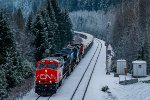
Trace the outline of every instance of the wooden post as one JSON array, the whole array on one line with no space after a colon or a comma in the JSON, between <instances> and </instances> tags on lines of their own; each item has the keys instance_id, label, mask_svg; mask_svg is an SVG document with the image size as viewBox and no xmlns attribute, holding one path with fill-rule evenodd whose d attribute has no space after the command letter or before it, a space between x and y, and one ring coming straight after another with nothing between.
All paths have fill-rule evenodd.
<instances>
[{"instance_id":1,"label":"wooden post","mask_svg":"<svg viewBox=\"0 0 150 100\"><path fill-rule=\"evenodd\" d=\"M126 84L126 75L127 77L128 69L126 68L124 68L125 74L125 86Z\"/></svg>"},{"instance_id":2,"label":"wooden post","mask_svg":"<svg viewBox=\"0 0 150 100\"><path fill-rule=\"evenodd\" d=\"M120 75L119 77L119 84L120 82Z\"/></svg>"}]
</instances>

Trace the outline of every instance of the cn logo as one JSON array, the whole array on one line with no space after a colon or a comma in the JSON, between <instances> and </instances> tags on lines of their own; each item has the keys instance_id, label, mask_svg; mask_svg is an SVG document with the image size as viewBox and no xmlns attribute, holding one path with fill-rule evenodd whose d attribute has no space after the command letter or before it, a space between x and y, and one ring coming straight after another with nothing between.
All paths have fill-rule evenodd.
<instances>
[{"instance_id":1,"label":"cn logo","mask_svg":"<svg viewBox=\"0 0 150 100\"><path fill-rule=\"evenodd\" d=\"M42 80L46 80L47 76L48 75L42 74L40 74L40 79Z\"/></svg>"},{"instance_id":2,"label":"cn logo","mask_svg":"<svg viewBox=\"0 0 150 100\"><path fill-rule=\"evenodd\" d=\"M47 78L52 79L56 79L56 78L52 73L51 75L45 74L40 74L40 79L42 80L46 80Z\"/></svg>"}]
</instances>

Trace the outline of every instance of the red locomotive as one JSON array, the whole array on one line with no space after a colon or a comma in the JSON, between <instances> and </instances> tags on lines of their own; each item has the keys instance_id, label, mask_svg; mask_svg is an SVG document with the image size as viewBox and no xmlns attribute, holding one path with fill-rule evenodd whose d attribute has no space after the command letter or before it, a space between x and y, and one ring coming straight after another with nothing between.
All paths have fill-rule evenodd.
<instances>
[{"instance_id":1,"label":"red locomotive","mask_svg":"<svg viewBox=\"0 0 150 100\"><path fill-rule=\"evenodd\" d=\"M59 57L51 57L44 59L37 62L36 65L36 81L35 92L40 95L50 95L54 93L56 93L58 86L60 86L62 82L63 74L63 70L62 70L64 66L64 62L63 58Z\"/></svg>"}]
</instances>

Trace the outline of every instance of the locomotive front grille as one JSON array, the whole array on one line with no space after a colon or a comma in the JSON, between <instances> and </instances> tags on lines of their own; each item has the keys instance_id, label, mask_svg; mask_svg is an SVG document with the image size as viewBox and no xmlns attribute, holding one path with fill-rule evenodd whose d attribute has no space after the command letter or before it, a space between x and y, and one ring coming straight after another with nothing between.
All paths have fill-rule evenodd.
<instances>
[{"instance_id":1,"label":"locomotive front grille","mask_svg":"<svg viewBox=\"0 0 150 100\"><path fill-rule=\"evenodd\" d=\"M44 84L36 84L35 89L36 92L39 93L51 92L52 88L52 85Z\"/></svg>"}]
</instances>

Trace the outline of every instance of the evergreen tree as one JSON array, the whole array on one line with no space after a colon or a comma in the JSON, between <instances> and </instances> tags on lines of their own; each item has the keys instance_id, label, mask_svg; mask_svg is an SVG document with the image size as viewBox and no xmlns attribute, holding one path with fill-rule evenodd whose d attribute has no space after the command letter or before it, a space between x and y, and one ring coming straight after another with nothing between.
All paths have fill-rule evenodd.
<instances>
[{"instance_id":1,"label":"evergreen tree","mask_svg":"<svg viewBox=\"0 0 150 100\"><path fill-rule=\"evenodd\" d=\"M60 9L57 1L55 0L50 1L52 2L52 5L54 9L56 21L58 25L58 28L59 32L57 32L56 36L55 34L56 38L55 40L57 41L55 41L57 45L58 43L58 46L61 46L57 48L60 49L66 45L67 43L66 44L67 37L66 39L67 36L66 31L67 33L67 28L65 27L68 27L71 31L71 27L69 27L71 22L69 22L68 18L69 20L69 15L68 17L66 13L66 16L65 13L60 10L62 9ZM71 36L70 39L72 39ZM67 42L69 42L68 40ZM67 23L68 22L70 23Z\"/></svg>"},{"instance_id":2,"label":"evergreen tree","mask_svg":"<svg viewBox=\"0 0 150 100\"><path fill-rule=\"evenodd\" d=\"M78 9L78 0L73 0L71 1L69 0L70 4L70 8L69 11L77 11Z\"/></svg>"},{"instance_id":3,"label":"evergreen tree","mask_svg":"<svg viewBox=\"0 0 150 100\"><path fill-rule=\"evenodd\" d=\"M24 20L22 12L20 8L16 11L16 12L15 16L14 16L17 27L20 31L23 31L25 23Z\"/></svg>"},{"instance_id":4,"label":"evergreen tree","mask_svg":"<svg viewBox=\"0 0 150 100\"><path fill-rule=\"evenodd\" d=\"M33 20L32 22L33 18L32 11L29 15L28 19L27 20L26 27L25 25L26 29L25 28L26 32L31 32L32 30L32 24Z\"/></svg>"},{"instance_id":5,"label":"evergreen tree","mask_svg":"<svg viewBox=\"0 0 150 100\"><path fill-rule=\"evenodd\" d=\"M71 42L73 38L72 32L71 28L72 30L72 25L71 21L69 17L69 13L68 15L67 11L63 11L62 13L62 17L61 26L63 26L62 29L63 31L61 32L65 32L61 35L64 35L60 38L62 39L60 40L64 42L62 46L64 46L68 44L68 42ZM65 37L65 41L64 39Z\"/></svg>"},{"instance_id":6,"label":"evergreen tree","mask_svg":"<svg viewBox=\"0 0 150 100\"><path fill-rule=\"evenodd\" d=\"M52 43L54 35L54 33L49 30L53 30L54 29L50 28L50 25L52 21L51 20L47 11L48 10L42 10L41 13L44 24L43 28L44 26L45 43L46 44L44 44L46 48L45 48L47 52L44 53L44 57L46 57L50 55L50 53L53 53L49 51L51 50L50 49L52 48L53 43Z\"/></svg>"},{"instance_id":7,"label":"evergreen tree","mask_svg":"<svg viewBox=\"0 0 150 100\"><path fill-rule=\"evenodd\" d=\"M0 14L0 44L1 42L0 49L0 54L2 59L1 60L0 65L3 64L3 69L4 67L7 82L8 86L9 87L13 87L20 82L23 78L23 68L21 59L15 47L15 44L13 34L11 33L6 21L3 14L1 12Z\"/></svg>"},{"instance_id":8,"label":"evergreen tree","mask_svg":"<svg viewBox=\"0 0 150 100\"><path fill-rule=\"evenodd\" d=\"M60 6L70 11L70 12L78 10L89 10L87 11L95 10L96 11L101 10L108 11L108 10L110 6L114 6L118 4L119 2L120 4L122 0L59 0L59 2Z\"/></svg>"},{"instance_id":9,"label":"evergreen tree","mask_svg":"<svg viewBox=\"0 0 150 100\"><path fill-rule=\"evenodd\" d=\"M58 26L56 22L50 18L53 16L50 17L48 12L49 12L47 9L41 12L41 13L44 20L45 26L44 24L46 36L47 37L46 41L49 53L48 55L51 54L55 53L57 44L55 42L55 35L57 31L58 33L57 29L57 25Z\"/></svg>"},{"instance_id":10,"label":"evergreen tree","mask_svg":"<svg viewBox=\"0 0 150 100\"><path fill-rule=\"evenodd\" d=\"M67 31L68 42L72 41L73 37L72 28L73 27L72 24L71 20L69 16L69 14L66 10L65 14L65 18L66 22L65 20L67 26L66 29L67 27L66 31Z\"/></svg>"},{"instance_id":11,"label":"evergreen tree","mask_svg":"<svg viewBox=\"0 0 150 100\"><path fill-rule=\"evenodd\" d=\"M87 2L85 2L85 9L89 11L92 11L94 7L93 6L93 1L91 0L87 0Z\"/></svg>"},{"instance_id":12,"label":"evergreen tree","mask_svg":"<svg viewBox=\"0 0 150 100\"><path fill-rule=\"evenodd\" d=\"M47 8L46 8L48 12L50 19L54 22L56 22L55 13L54 8L52 4L52 1L51 0L47 0ZM53 1L55 2L56 0Z\"/></svg>"},{"instance_id":13,"label":"evergreen tree","mask_svg":"<svg viewBox=\"0 0 150 100\"><path fill-rule=\"evenodd\" d=\"M5 72L2 65L0 65L0 99L2 100L7 97L7 89L6 91L7 86L7 82L5 81L7 81L5 76Z\"/></svg>"},{"instance_id":14,"label":"evergreen tree","mask_svg":"<svg viewBox=\"0 0 150 100\"><path fill-rule=\"evenodd\" d=\"M55 27L54 42L56 46L55 45L54 50L58 51L59 50L62 48L61 45L62 43L60 42L62 42L60 37L61 31L59 29L59 25L60 27L59 22L60 17L61 19L60 14L61 11L56 0L48 0L49 4L47 8L49 8L48 11L51 18L55 26L53 27ZM50 11L55 13L51 13L54 14L54 16L50 15Z\"/></svg>"},{"instance_id":15,"label":"evergreen tree","mask_svg":"<svg viewBox=\"0 0 150 100\"><path fill-rule=\"evenodd\" d=\"M33 2L32 5L32 10L34 14L36 14L38 10L37 4L37 0Z\"/></svg>"},{"instance_id":16,"label":"evergreen tree","mask_svg":"<svg viewBox=\"0 0 150 100\"><path fill-rule=\"evenodd\" d=\"M46 44L45 41L46 41L45 38L46 40L44 26L44 22L41 15L39 14L38 14L34 23L33 22L33 26L32 31L35 36L34 44L36 49L34 55L35 53L35 57L36 61L37 61L43 58L43 55L46 49L47 48L45 44Z\"/></svg>"},{"instance_id":17,"label":"evergreen tree","mask_svg":"<svg viewBox=\"0 0 150 100\"><path fill-rule=\"evenodd\" d=\"M99 10L100 6L100 0L94 0L94 10L97 11Z\"/></svg>"}]
</instances>

